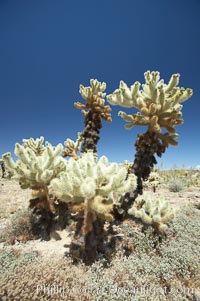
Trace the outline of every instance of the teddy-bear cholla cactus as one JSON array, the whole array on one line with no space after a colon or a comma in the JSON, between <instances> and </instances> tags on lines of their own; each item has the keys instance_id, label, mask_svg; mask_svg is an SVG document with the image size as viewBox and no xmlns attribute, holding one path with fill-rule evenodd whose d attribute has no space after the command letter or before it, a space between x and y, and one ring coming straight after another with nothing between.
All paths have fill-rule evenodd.
<instances>
[{"instance_id":1,"label":"teddy-bear cholla cactus","mask_svg":"<svg viewBox=\"0 0 200 301\"><path fill-rule=\"evenodd\" d=\"M132 172L132 162L128 161L130 160L125 160L123 164L126 168L127 170L127 174L133 173Z\"/></svg>"},{"instance_id":2,"label":"teddy-bear cholla cactus","mask_svg":"<svg viewBox=\"0 0 200 301\"><path fill-rule=\"evenodd\" d=\"M78 155L77 154L81 147L81 146L83 139L81 134L79 131L78 136L78 137L76 141L75 142L72 140L68 138L64 143L65 147L65 148L62 155L64 156L62 157L66 157L68 156L73 158L76 159L78 158Z\"/></svg>"},{"instance_id":3,"label":"teddy-bear cholla cactus","mask_svg":"<svg viewBox=\"0 0 200 301\"><path fill-rule=\"evenodd\" d=\"M156 189L160 183L161 179L159 173L155 171L152 171L149 176L148 179L143 182L143 185L147 187L151 187L153 190L154 193L156 191Z\"/></svg>"},{"instance_id":4,"label":"teddy-bear cholla cactus","mask_svg":"<svg viewBox=\"0 0 200 301\"><path fill-rule=\"evenodd\" d=\"M14 154L19 158L15 163L11 157L11 153L7 153L3 155L3 159L8 170L12 172L14 178L18 180L22 189L31 188L33 199L30 200L30 207L34 209L32 213L33 231L34 233L44 239L49 239L50 231L54 208L54 204L50 200L48 187L52 179L57 176L61 171L65 170L66 162L60 155L63 149L61 143L54 147L49 143L47 141L45 146L41 145L43 139L38 139L35 141L31 138L30 140L26 140L26 145L21 145L16 142ZM42 149L39 153L35 150Z\"/></svg>"},{"instance_id":5,"label":"teddy-bear cholla cactus","mask_svg":"<svg viewBox=\"0 0 200 301\"><path fill-rule=\"evenodd\" d=\"M59 178L52 180L51 186L56 196L60 199L68 203L73 207L74 204L77 209L81 210L84 217L83 221L82 232L84 239L85 256L89 262L94 261L98 247L100 237L97 237L97 232L103 235L103 225L105 220L110 221L113 219L111 212L113 208L113 200L117 195L119 197L128 191L130 191L136 187L136 178L132 173L125 182L127 174L126 168L115 163L109 164L108 160L104 155L97 161L95 155L91 152L87 153L83 153L77 160L70 158L65 171L60 174Z\"/></svg>"},{"instance_id":6,"label":"teddy-bear cholla cactus","mask_svg":"<svg viewBox=\"0 0 200 301\"><path fill-rule=\"evenodd\" d=\"M200 187L200 171L196 172L195 174L191 175L190 185Z\"/></svg>"},{"instance_id":7,"label":"teddy-bear cholla cactus","mask_svg":"<svg viewBox=\"0 0 200 301\"><path fill-rule=\"evenodd\" d=\"M174 209L170 208L168 202L164 200L165 199L161 197L157 199L156 199L149 194L148 192L144 192L144 194L137 197L136 201L131 209L128 210L129 214L133 215L137 218L141 219L144 224L148 226L152 226L156 231L156 232L161 234L165 233L168 228L168 224L173 220L174 216Z\"/></svg>"},{"instance_id":8,"label":"teddy-bear cholla cactus","mask_svg":"<svg viewBox=\"0 0 200 301\"><path fill-rule=\"evenodd\" d=\"M119 114L127 123L124 128L130 129L136 125L147 126L147 132L144 134L139 134L135 145L136 147L136 154L133 166L133 170L138 178L138 186L137 191L140 195L143 189L142 180L147 179L153 166L157 163L154 154L157 154L160 158L168 145L177 145L176 139L178 136L175 127L183 122L181 111L182 107L181 103L189 98L193 93L192 89L186 89L177 87L180 75L178 74L173 74L168 84L165 84L163 80L160 80L160 76L159 72L152 72L148 71L144 74L145 78L145 83L140 90L140 82L136 82L129 88L122 80L120 83L119 89L115 90L112 94L108 95L107 99L110 104L123 106L129 108L134 107L140 111L135 114L129 115L124 112L120 111ZM163 128L167 131L165 133L161 132Z\"/></svg>"},{"instance_id":9,"label":"teddy-bear cholla cactus","mask_svg":"<svg viewBox=\"0 0 200 301\"><path fill-rule=\"evenodd\" d=\"M85 127L82 134L83 141L81 151L82 153L91 150L96 153L97 151L96 145L97 145L99 138L100 140L99 133L102 126L102 119L108 122L112 121L110 113L111 109L109 105L105 105L105 99L106 93L102 93L106 90L106 83L100 82L96 79L90 79L90 87L85 87L82 85L80 85L80 89L79 91L81 95L86 102L85 104L78 102L74 103L75 107L81 109L83 114L85 118Z\"/></svg>"}]
</instances>

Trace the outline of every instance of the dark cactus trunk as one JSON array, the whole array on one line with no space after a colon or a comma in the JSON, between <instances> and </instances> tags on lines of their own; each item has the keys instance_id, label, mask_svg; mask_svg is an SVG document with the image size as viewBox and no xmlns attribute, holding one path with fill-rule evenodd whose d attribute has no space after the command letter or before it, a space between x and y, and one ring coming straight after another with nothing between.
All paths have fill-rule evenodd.
<instances>
[{"instance_id":1,"label":"dark cactus trunk","mask_svg":"<svg viewBox=\"0 0 200 301\"><path fill-rule=\"evenodd\" d=\"M92 227L93 225L93 229L85 235L84 243L85 245L84 249L84 253L83 260L85 264L89 265L95 262L99 253L103 253L104 249L103 245L104 239L104 223L102 220L98 219L97 220L93 222Z\"/></svg>"},{"instance_id":2,"label":"dark cactus trunk","mask_svg":"<svg viewBox=\"0 0 200 301\"><path fill-rule=\"evenodd\" d=\"M94 263L97 258L99 253L104 253L104 222L95 212L90 209L91 205L92 199L90 199L85 202L84 217L78 220L75 236L70 247L70 253L74 261L82 260L87 265Z\"/></svg>"},{"instance_id":3,"label":"dark cactus trunk","mask_svg":"<svg viewBox=\"0 0 200 301\"><path fill-rule=\"evenodd\" d=\"M104 253L104 221L97 219L96 221L92 222L90 231L84 234L83 227L83 219L80 219L78 223L77 224L76 234L70 246L70 254L75 262L82 260L86 265L90 265L96 261L99 253Z\"/></svg>"},{"instance_id":4,"label":"dark cactus trunk","mask_svg":"<svg viewBox=\"0 0 200 301\"><path fill-rule=\"evenodd\" d=\"M69 219L69 211L68 204L64 202L63 202L55 197L54 196L53 200L55 208L56 211L54 224L55 230L61 230L65 229L68 223Z\"/></svg>"},{"instance_id":5,"label":"dark cactus trunk","mask_svg":"<svg viewBox=\"0 0 200 301\"><path fill-rule=\"evenodd\" d=\"M32 210L31 219L31 228L33 235L34 235L42 240L48 241L49 239L50 241L50 234L52 225L53 217L53 213L44 209L45 208L35 208Z\"/></svg>"},{"instance_id":6,"label":"dark cactus trunk","mask_svg":"<svg viewBox=\"0 0 200 301\"><path fill-rule=\"evenodd\" d=\"M2 178L4 178L6 173L5 164L3 160L1 160L0 163L1 168L2 172Z\"/></svg>"},{"instance_id":7,"label":"dark cactus trunk","mask_svg":"<svg viewBox=\"0 0 200 301\"><path fill-rule=\"evenodd\" d=\"M135 159L132 168L133 172L137 177L137 186L135 194L135 197L139 196L137 195L143 193L143 185L142 181L147 179L148 178L153 167L157 162L155 157L155 153L157 153L158 143L159 143L158 139L156 139L157 135L154 135L156 134L149 132L144 133L146 134L142 134L138 135L138 138L135 145L136 149Z\"/></svg>"},{"instance_id":8,"label":"dark cactus trunk","mask_svg":"<svg viewBox=\"0 0 200 301\"><path fill-rule=\"evenodd\" d=\"M96 112L92 110L90 110L87 114L85 118L85 127L82 133L83 141L81 151L81 153L84 153L88 151L88 150L92 150L95 153L97 153L97 146L96 148L99 138L100 140L99 134L101 127L102 129L102 125L101 118L99 112Z\"/></svg>"},{"instance_id":9,"label":"dark cactus trunk","mask_svg":"<svg viewBox=\"0 0 200 301\"><path fill-rule=\"evenodd\" d=\"M44 187L44 188L40 190L40 195L36 198L30 200L30 203L29 208L32 209L31 220L31 226L33 234L39 238L48 241L50 238L50 233L52 228L52 224L54 215L50 204L50 200L47 187Z\"/></svg>"}]
</instances>

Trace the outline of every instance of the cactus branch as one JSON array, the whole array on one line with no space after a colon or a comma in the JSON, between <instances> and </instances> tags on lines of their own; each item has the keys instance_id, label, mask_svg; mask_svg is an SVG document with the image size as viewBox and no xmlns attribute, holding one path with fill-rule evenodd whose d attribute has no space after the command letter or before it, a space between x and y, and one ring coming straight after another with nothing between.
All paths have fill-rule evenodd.
<instances>
[{"instance_id":1,"label":"cactus branch","mask_svg":"<svg viewBox=\"0 0 200 301\"><path fill-rule=\"evenodd\" d=\"M103 93L106 88L106 84L102 83L95 79L90 80L91 87L85 87L82 85L80 85L80 93L83 98L87 103L83 104L79 102L75 102L74 104L76 108L81 109L83 114L85 118L85 122L84 123L85 127L82 133L83 142L82 144L81 153L88 152L86 151L91 150L95 153L97 153L97 145L99 138L100 140L99 134L102 127L102 119L108 122L112 121L110 112L111 110L110 106L106 105L104 98L107 93Z\"/></svg>"},{"instance_id":2,"label":"cactus branch","mask_svg":"<svg viewBox=\"0 0 200 301\"><path fill-rule=\"evenodd\" d=\"M78 155L77 154L81 146L83 139L83 138L80 132L78 133L78 137L76 141L75 142L70 139L67 139L64 143L66 147L63 152L62 156L65 157L67 157L68 156L73 158L76 159L78 158Z\"/></svg>"}]
</instances>

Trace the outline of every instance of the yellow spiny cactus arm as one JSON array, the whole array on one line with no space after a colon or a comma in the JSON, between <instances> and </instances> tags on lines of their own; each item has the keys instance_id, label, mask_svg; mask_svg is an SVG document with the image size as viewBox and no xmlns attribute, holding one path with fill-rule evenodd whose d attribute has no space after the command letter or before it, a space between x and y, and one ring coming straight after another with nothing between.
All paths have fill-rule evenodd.
<instances>
[{"instance_id":1,"label":"yellow spiny cactus arm","mask_svg":"<svg viewBox=\"0 0 200 301\"><path fill-rule=\"evenodd\" d=\"M68 139L64 142L65 146L65 148L63 152L63 157L67 157L68 156L73 158L76 159L78 158L78 155L77 154L81 146L83 140L82 136L80 132L78 132L78 137L76 141L74 142L73 140L69 139Z\"/></svg>"}]
</instances>

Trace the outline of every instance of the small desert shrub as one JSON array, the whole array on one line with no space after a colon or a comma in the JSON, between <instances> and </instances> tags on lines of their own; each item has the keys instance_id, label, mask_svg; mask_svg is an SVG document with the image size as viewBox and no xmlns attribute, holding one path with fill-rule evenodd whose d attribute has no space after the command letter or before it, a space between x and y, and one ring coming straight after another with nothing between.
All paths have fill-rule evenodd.
<instances>
[{"instance_id":1,"label":"small desert shrub","mask_svg":"<svg viewBox=\"0 0 200 301\"><path fill-rule=\"evenodd\" d=\"M22 250L12 247L5 247L5 246L1 249L0 250L0 264L1 268L0 270L0 274L2 277L6 274L12 273L14 270L22 264L23 266L23 264L27 265L29 262L29 264L35 261L38 255L37 252L35 252L23 253Z\"/></svg>"},{"instance_id":2,"label":"small desert shrub","mask_svg":"<svg viewBox=\"0 0 200 301\"><path fill-rule=\"evenodd\" d=\"M116 248L118 253L122 253L124 255L130 255L130 254L135 252L139 254L142 253L146 253L148 254L152 252L155 248L155 246L159 244L160 239L159 235L155 234L155 233L151 227L147 227L144 231L144 226L141 221L141 223L135 224L129 221L125 221L118 230L118 234L123 236L119 236L117 246ZM165 239L165 237L162 238Z\"/></svg>"},{"instance_id":3,"label":"small desert shrub","mask_svg":"<svg viewBox=\"0 0 200 301\"><path fill-rule=\"evenodd\" d=\"M86 291L87 273L87 268L83 265L74 266L69 258L64 258L59 259L53 258L46 258L44 261L40 258L31 253L29 254L22 254L16 257L9 251L4 254L3 259L6 264L2 276L0 273L0 299L20 301L23 300L29 301L38 300L49 300L54 301L67 300L71 301L80 300L86 301L93 300L90 293ZM12 265L12 269L8 267ZM1 252L0 257L1 259Z\"/></svg>"},{"instance_id":4,"label":"small desert shrub","mask_svg":"<svg viewBox=\"0 0 200 301\"><path fill-rule=\"evenodd\" d=\"M168 181L167 186L170 192L177 192L181 191L185 189L187 184L185 180L183 178L179 177L170 177Z\"/></svg>"},{"instance_id":5,"label":"small desert shrub","mask_svg":"<svg viewBox=\"0 0 200 301\"><path fill-rule=\"evenodd\" d=\"M9 244L14 244L16 241L23 242L33 239L34 237L32 233L31 218L31 212L29 209L21 208L23 209L19 209L16 213L12 215L11 220L6 226L3 230L0 236L0 238L1 242L5 242Z\"/></svg>"},{"instance_id":6,"label":"small desert shrub","mask_svg":"<svg viewBox=\"0 0 200 301\"><path fill-rule=\"evenodd\" d=\"M193 290L188 288L183 281L181 281L170 271L171 265L166 263L159 258L145 254L135 254L134 256L118 258L114 260L112 264L108 269L104 269L98 262L91 269L90 273L88 273L88 286L93 293L94 300L114 300L119 301L126 300L130 301L134 300L138 301L143 300L151 300L149 301L160 300L164 301L167 300L187 300L188 291L192 297ZM168 280L164 281L162 277L164 273L166 278L168 275Z\"/></svg>"}]
</instances>

